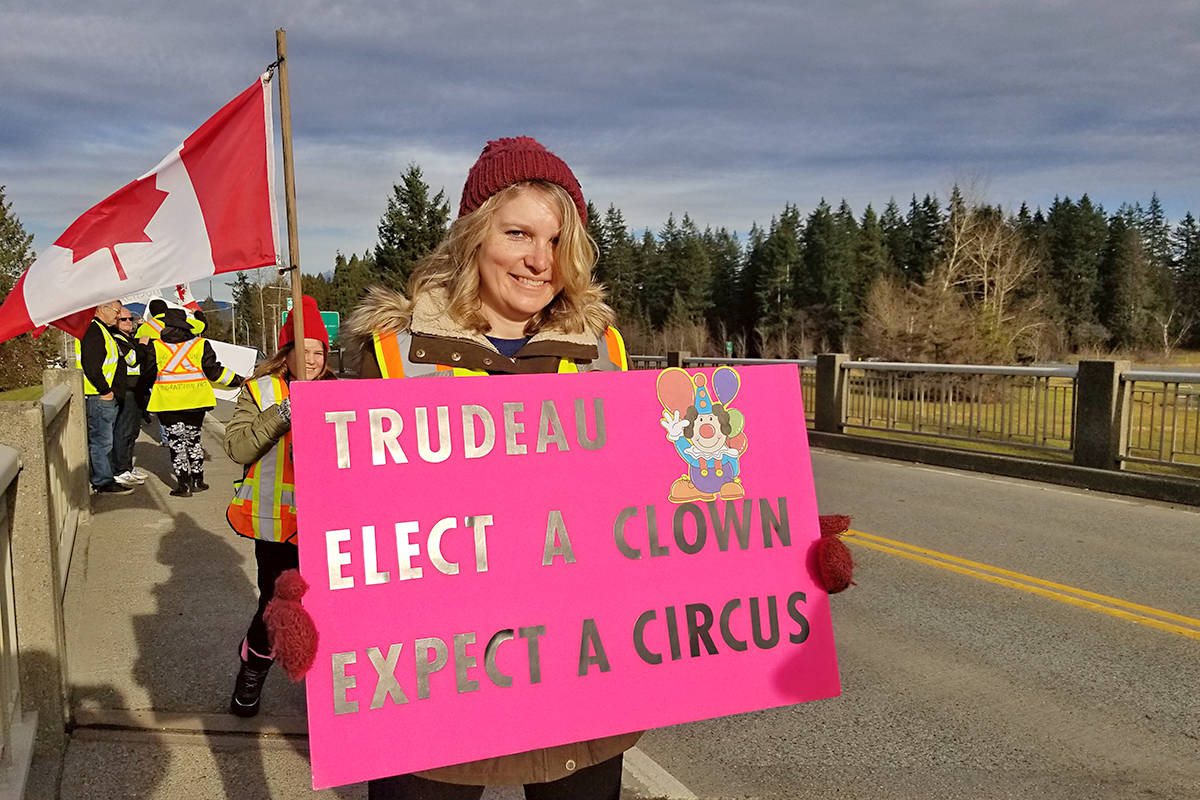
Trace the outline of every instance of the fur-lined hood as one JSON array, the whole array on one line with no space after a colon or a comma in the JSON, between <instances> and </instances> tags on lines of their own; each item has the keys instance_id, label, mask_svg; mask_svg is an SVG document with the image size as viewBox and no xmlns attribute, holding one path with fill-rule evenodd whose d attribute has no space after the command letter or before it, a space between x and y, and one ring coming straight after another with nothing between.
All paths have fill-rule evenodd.
<instances>
[{"instance_id":1,"label":"fur-lined hood","mask_svg":"<svg viewBox=\"0 0 1200 800\"><path fill-rule=\"evenodd\" d=\"M465 329L454 321L448 310L448 299L444 289L432 289L425 292L415 301L410 301L398 292L381 286L372 286L347 322L347 344L352 349L369 347L373 333L395 334L408 329L414 334L471 341L489 349L495 349L483 334ZM572 333L545 326L532 337L529 342L553 341L585 346L595 346L597 337L594 333Z\"/></svg>"}]
</instances>

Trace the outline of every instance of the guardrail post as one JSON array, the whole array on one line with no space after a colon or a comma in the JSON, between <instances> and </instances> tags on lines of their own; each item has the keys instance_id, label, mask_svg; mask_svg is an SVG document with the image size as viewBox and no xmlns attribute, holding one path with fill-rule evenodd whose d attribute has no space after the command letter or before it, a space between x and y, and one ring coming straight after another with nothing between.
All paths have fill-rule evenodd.
<instances>
[{"instance_id":1,"label":"guardrail post","mask_svg":"<svg viewBox=\"0 0 1200 800\"><path fill-rule=\"evenodd\" d=\"M683 368L685 360L691 357L689 351L668 351L666 357L667 368L674 367Z\"/></svg>"},{"instance_id":2,"label":"guardrail post","mask_svg":"<svg viewBox=\"0 0 1200 800\"><path fill-rule=\"evenodd\" d=\"M12 506L11 559L22 709L37 712L37 726L33 755L60 771L67 741L66 728L69 713L65 633L59 578L59 545L57 533L53 529L48 499L50 494L43 413L41 401L0 402L0 439L19 451L22 465ZM72 396L72 404L82 397L82 383L75 376L79 398ZM87 480L86 446L81 473ZM76 421L83 416L80 408Z\"/></svg>"},{"instance_id":3,"label":"guardrail post","mask_svg":"<svg viewBox=\"0 0 1200 800\"><path fill-rule=\"evenodd\" d=\"M816 391L814 429L821 432L834 433L842 433L845 418L846 402L845 386L846 378L841 365L850 359L847 354L837 353L833 354L818 354L817 358L815 392Z\"/></svg>"},{"instance_id":4,"label":"guardrail post","mask_svg":"<svg viewBox=\"0 0 1200 800\"><path fill-rule=\"evenodd\" d=\"M1075 390L1074 465L1103 469L1119 469L1127 435L1125 421L1129 406L1127 389L1123 391L1121 374L1131 368L1128 360L1085 360L1079 362Z\"/></svg>"}]
</instances>

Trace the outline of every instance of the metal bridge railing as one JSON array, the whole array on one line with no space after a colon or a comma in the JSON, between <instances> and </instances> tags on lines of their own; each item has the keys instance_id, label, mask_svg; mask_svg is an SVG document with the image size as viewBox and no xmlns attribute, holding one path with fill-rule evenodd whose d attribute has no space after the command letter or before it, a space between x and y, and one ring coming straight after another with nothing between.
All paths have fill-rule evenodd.
<instances>
[{"instance_id":1,"label":"metal bridge railing","mask_svg":"<svg viewBox=\"0 0 1200 800\"><path fill-rule=\"evenodd\" d=\"M816 401L815 358L801 359L754 359L693 357L676 354L664 356L631 355L629 359L631 368L661 370L671 366L697 368L724 366L783 364L795 364L800 372L802 397L806 420L811 424L815 415Z\"/></svg>"},{"instance_id":2,"label":"metal bridge railing","mask_svg":"<svg viewBox=\"0 0 1200 800\"><path fill-rule=\"evenodd\" d=\"M942 365L884 362L844 362L842 366L846 387L846 411L843 421L844 428L893 432L953 441L997 443L1020 449L1069 454L1073 447L1075 378L1074 367L999 367L975 365Z\"/></svg>"},{"instance_id":3,"label":"metal bridge railing","mask_svg":"<svg viewBox=\"0 0 1200 800\"><path fill-rule=\"evenodd\" d=\"M1128 385L1129 411L1126 416L1124 461L1133 463L1169 465L1200 471L1200 373L1185 373L1138 371L1126 371L1122 378Z\"/></svg>"},{"instance_id":4,"label":"metal bridge railing","mask_svg":"<svg viewBox=\"0 0 1200 800\"><path fill-rule=\"evenodd\" d=\"M818 392L818 359L775 360L690 357L687 353L670 353L665 356L631 356L634 369L692 368L787 363L796 364L800 371L806 421L823 431L924 439L944 446L1063 458L1079 465L1109 469L1131 466L1141 469L1162 469L1187 477L1200 477L1200 373L1130 370L1126 361L1084 362L1101 368L1101 379L1091 373L1083 380L1076 364L1031 367L850 361L844 356L821 356L829 366L822 392ZM817 421L817 408L826 409L828 424Z\"/></svg>"}]
</instances>

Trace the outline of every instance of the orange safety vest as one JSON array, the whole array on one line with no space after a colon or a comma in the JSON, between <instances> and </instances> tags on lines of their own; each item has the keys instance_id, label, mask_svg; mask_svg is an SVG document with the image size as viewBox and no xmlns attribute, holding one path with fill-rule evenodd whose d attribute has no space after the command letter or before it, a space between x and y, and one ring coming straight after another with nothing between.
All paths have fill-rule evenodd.
<instances>
[{"instance_id":1,"label":"orange safety vest","mask_svg":"<svg viewBox=\"0 0 1200 800\"><path fill-rule=\"evenodd\" d=\"M249 467L242 480L235 483L234 495L227 509L227 520L238 534L252 538L275 542L289 542L295 540L297 532L294 467L291 455L292 434L289 429L272 448ZM288 385L281 377L268 375L247 383L246 387L261 411L281 402L289 395Z\"/></svg>"},{"instance_id":2,"label":"orange safety vest","mask_svg":"<svg viewBox=\"0 0 1200 800\"><path fill-rule=\"evenodd\" d=\"M438 373L456 376L480 376L489 375L486 371L445 365L419 364L407 361L406 334L375 334L371 337L382 378L422 377ZM618 370L624 371L628 369L628 358L623 338L614 326L606 329L603 339L605 346L600 352L598 360L611 362ZM557 373L579 373L579 365L570 359L560 358Z\"/></svg>"}]
</instances>

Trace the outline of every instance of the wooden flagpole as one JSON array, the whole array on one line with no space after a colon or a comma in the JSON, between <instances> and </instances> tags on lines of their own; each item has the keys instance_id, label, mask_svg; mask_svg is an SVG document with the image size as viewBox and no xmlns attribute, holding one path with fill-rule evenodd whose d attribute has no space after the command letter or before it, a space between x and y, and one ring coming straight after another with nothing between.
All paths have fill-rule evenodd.
<instances>
[{"instance_id":1,"label":"wooden flagpole","mask_svg":"<svg viewBox=\"0 0 1200 800\"><path fill-rule=\"evenodd\" d=\"M292 144L292 138L288 76L286 32L283 28L276 31L283 162L284 169L285 199L288 234L288 252L289 264L284 270L290 273L292 303L291 318L294 328L294 346L299 355L297 365L300 372L298 379L304 380L305 321L303 314L303 296L298 254L298 238Z\"/></svg>"}]
</instances>

